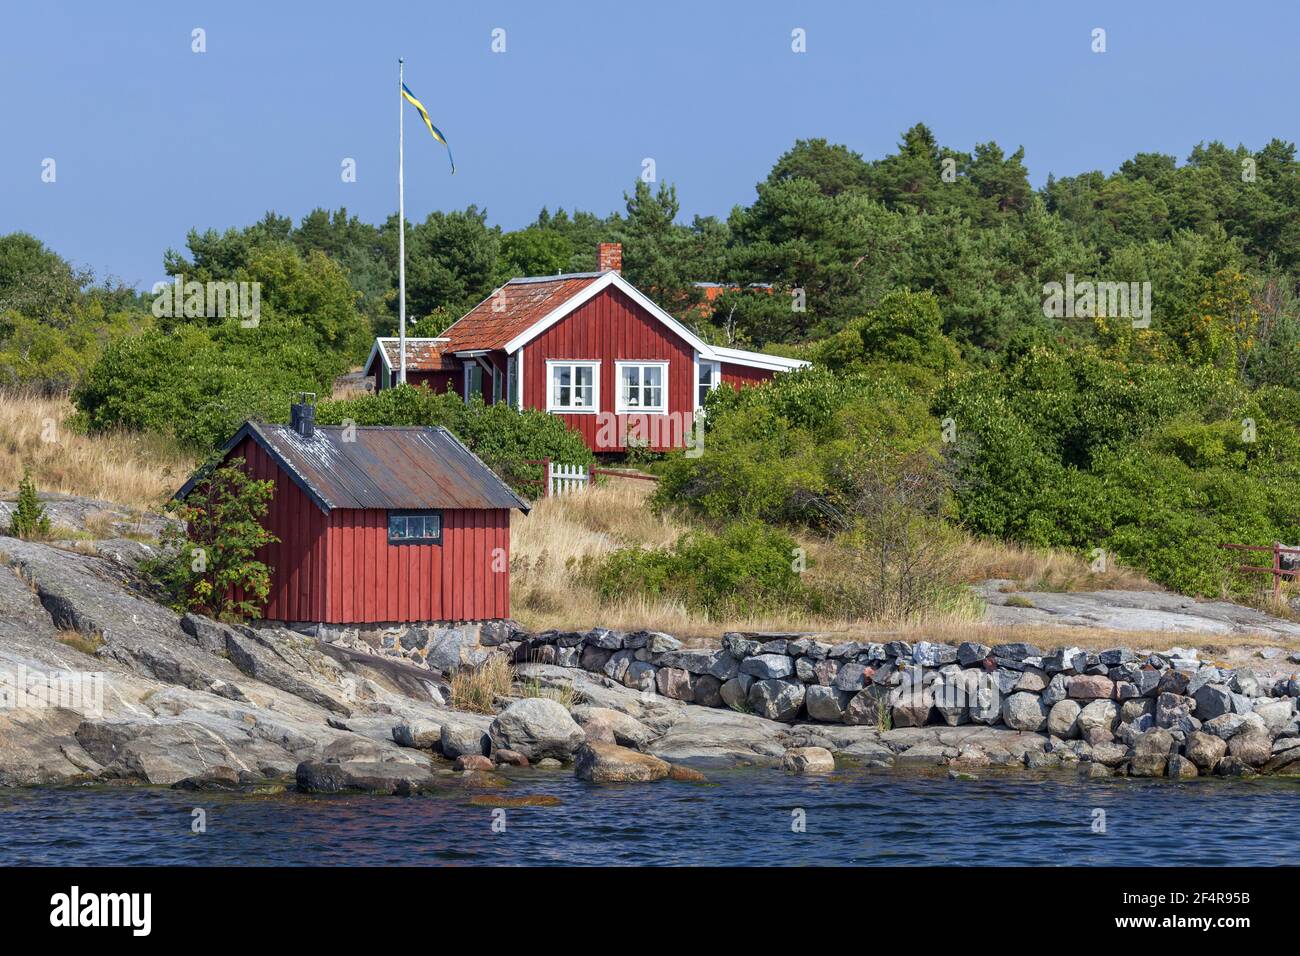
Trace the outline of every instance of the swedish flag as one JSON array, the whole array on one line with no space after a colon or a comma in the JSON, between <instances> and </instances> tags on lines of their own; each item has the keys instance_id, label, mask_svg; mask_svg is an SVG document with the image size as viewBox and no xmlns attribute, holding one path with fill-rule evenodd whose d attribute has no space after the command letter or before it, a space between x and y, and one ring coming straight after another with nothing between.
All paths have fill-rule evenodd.
<instances>
[{"instance_id":1,"label":"swedish flag","mask_svg":"<svg viewBox=\"0 0 1300 956\"><path fill-rule=\"evenodd\" d=\"M450 148L445 138L438 128L434 126L426 109L423 105L412 93L403 82L402 93L404 98L417 109L434 138L448 149L449 161L451 165L451 174L455 174L455 167Z\"/></svg>"}]
</instances>

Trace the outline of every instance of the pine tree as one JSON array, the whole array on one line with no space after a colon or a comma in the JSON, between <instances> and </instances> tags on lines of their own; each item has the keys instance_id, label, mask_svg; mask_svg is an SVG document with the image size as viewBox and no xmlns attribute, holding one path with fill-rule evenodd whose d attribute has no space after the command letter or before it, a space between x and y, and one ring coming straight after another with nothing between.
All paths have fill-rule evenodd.
<instances>
[{"instance_id":1,"label":"pine tree","mask_svg":"<svg viewBox=\"0 0 1300 956\"><path fill-rule=\"evenodd\" d=\"M16 508L11 519L9 535L25 539L35 539L48 537L51 529L50 520L38 497L35 485L28 470L24 469L23 477L20 483Z\"/></svg>"}]
</instances>

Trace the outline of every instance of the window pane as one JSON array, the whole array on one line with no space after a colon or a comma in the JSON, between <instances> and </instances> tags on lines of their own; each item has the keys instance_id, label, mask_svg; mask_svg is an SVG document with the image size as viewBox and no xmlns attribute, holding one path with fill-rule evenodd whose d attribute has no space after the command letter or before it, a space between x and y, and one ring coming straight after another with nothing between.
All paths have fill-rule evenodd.
<instances>
[{"instance_id":1,"label":"window pane","mask_svg":"<svg viewBox=\"0 0 1300 956\"><path fill-rule=\"evenodd\" d=\"M577 384L584 387L588 387L592 386L594 370L592 366L580 366L575 368Z\"/></svg>"},{"instance_id":2,"label":"window pane","mask_svg":"<svg viewBox=\"0 0 1300 956\"><path fill-rule=\"evenodd\" d=\"M659 408L662 404L662 389L658 387L648 387L644 389L645 407L652 408Z\"/></svg>"},{"instance_id":3,"label":"window pane","mask_svg":"<svg viewBox=\"0 0 1300 956\"><path fill-rule=\"evenodd\" d=\"M645 366L643 370L644 385L658 387L662 385L662 367L658 366Z\"/></svg>"}]
</instances>

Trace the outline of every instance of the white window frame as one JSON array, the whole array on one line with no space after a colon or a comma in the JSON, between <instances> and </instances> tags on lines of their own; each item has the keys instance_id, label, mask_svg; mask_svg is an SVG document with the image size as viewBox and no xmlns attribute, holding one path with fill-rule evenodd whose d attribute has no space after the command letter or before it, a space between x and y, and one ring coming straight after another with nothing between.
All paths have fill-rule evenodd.
<instances>
[{"instance_id":1,"label":"white window frame","mask_svg":"<svg viewBox=\"0 0 1300 956\"><path fill-rule=\"evenodd\" d=\"M547 360L546 400L548 412L560 414L600 414L600 383L601 362L597 360ZM554 370L562 367L575 368L586 367L593 369L592 381L593 403L592 407L574 407L556 406L555 399Z\"/></svg>"},{"instance_id":2,"label":"white window frame","mask_svg":"<svg viewBox=\"0 0 1300 956\"><path fill-rule=\"evenodd\" d=\"M615 392L615 406L617 414L668 414L669 362L665 360L617 360L615 364L616 373ZM623 370L628 367L658 367L661 372L661 386L662 404L654 407L624 405L622 392ZM644 382L643 374L640 381ZM645 388L643 383L640 387Z\"/></svg>"},{"instance_id":3,"label":"white window frame","mask_svg":"<svg viewBox=\"0 0 1300 956\"><path fill-rule=\"evenodd\" d=\"M715 391L721 383L722 375L722 362L697 357L696 364L695 387L695 407L697 411L704 411L704 402L700 392L701 386L703 385L702 374L707 366L712 373L709 391Z\"/></svg>"}]
</instances>

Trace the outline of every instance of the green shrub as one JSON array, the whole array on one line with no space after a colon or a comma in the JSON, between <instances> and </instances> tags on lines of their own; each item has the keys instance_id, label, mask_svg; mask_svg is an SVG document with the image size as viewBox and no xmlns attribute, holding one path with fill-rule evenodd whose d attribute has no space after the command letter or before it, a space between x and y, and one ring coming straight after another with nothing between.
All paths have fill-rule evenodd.
<instances>
[{"instance_id":1,"label":"green shrub","mask_svg":"<svg viewBox=\"0 0 1300 956\"><path fill-rule=\"evenodd\" d=\"M279 540L261 525L274 491L274 482L254 480L244 470L244 459L238 458L205 473L174 513L181 524L168 526L163 532L160 557L144 563L143 568L168 594L174 609L195 611L219 619L256 615L268 598L271 569L256 557L257 550ZM236 598L235 589L242 591L242 597Z\"/></svg>"},{"instance_id":2,"label":"green shrub","mask_svg":"<svg viewBox=\"0 0 1300 956\"><path fill-rule=\"evenodd\" d=\"M525 462L547 457L564 464L592 464L594 457L580 434L568 428L560 418L537 410L520 411L503 402L487 405L477 396L467 403L451 392L435 393L430 388L405 385L350 399L322 402L317 406L316 421L322 425L337 425L349 420L359 425L445 426L516 489L535 496L539 487L528 480L540 478L540 468Z\"/></svg>"},{"instance_id":3,"label":"green shrub","mask_svg":"<svg viewBox=\"0 0 1300 956\"><path fill-rule=\"evenodd\" d=\"M40 502L34 482L29 471L25 468L20 484L15 509L11 517L9 532L11 536L31 540L47 539L51 531L51 523L45 508Z\"/></svg>"},{"instance_id":4,"label":"green shrub","mask_svg":"<svg viewBox=\"0 0 1300 956\"><path fill-rule=\"evenodd\" d=\"M633 597L674 600L717 617L729 614L749 615L756 611L815 603L815 595L803 586L795 569L801 558L793 537L756 522L737 522L716 535L702 530L684 534L672 547L657 549L624 548L598 559L588 559L581 572L607 602Z\"/></svg>"},{"instance_id":5,"label":"green shrub","mask_svg":"<svg viewBox=\"0 0 1300 956\"><path fill-rule=\"evenodd\" d=\"M814 368L779 376L771 382L738 391L719 389L710 399L703 453L698 457L672 456L664 467L656 501L661 505L678 505L718 521L744 517L775 523L825 524L826 513L809 507L813 498L838 508L852 489L863 462L884 451L903 453L939 444L939 424L930 417L927 403L890 376L860 372L840 373Z\"/></svg>"}]
</instances>

